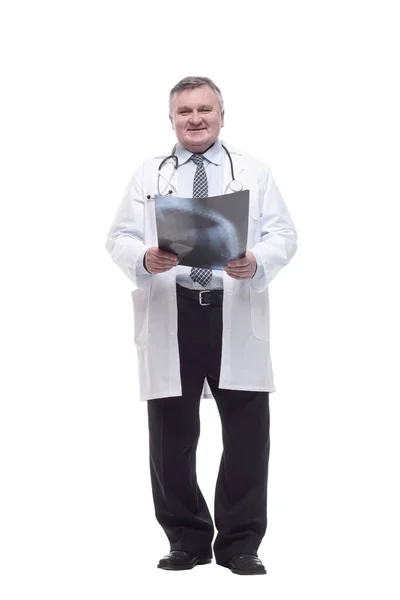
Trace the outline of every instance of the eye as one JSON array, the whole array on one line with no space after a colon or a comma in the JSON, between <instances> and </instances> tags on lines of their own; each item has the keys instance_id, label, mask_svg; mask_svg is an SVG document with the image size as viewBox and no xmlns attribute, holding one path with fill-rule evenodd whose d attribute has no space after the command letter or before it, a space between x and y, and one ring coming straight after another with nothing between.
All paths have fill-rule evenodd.
<instances>
[{"instance_id":1,"label":"eye","mask_svg":"<svg viewBox=\"0 0 400 600\"><path fill-rule=\"evenodd\" d=\"M212 110L208 108L205 108L200 111L202 112L209 112Z\"/></svg>"}]
</instances>

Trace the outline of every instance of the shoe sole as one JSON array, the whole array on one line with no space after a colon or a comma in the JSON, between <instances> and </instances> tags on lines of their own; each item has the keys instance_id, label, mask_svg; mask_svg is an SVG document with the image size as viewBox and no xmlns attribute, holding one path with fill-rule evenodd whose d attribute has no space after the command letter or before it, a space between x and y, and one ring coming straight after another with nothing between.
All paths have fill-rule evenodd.
<instances>
[{"instance_id":1,"label":"shoe sole","mask_svg":"<svg viewBox=\"0 0 400 600\"><path fill-rule=\"evenodd\" d=\"M265 574L268 572L264 569L265 570L252 570L246 571L228 567L231 571L232 573L242 575L258 575Z\"/></svg>"},{"instance_id":2,"label":"shoe sole","mask_svg":"<svg viewBox=\"0 0 400 600\"><path fill-rule=\"evenodd\" d=\"M201 559L192 565L182 566L164 565L158 564L157 567L164 570L190 570L194 568L196 566L202 565L209 564L213 561L210 557L209 559Z\"/></svg>"}]
</instances>

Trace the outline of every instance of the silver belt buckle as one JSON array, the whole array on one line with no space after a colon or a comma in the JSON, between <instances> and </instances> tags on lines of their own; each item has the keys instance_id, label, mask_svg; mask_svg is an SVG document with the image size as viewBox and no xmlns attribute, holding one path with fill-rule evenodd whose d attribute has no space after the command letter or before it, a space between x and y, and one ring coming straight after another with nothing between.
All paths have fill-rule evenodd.
<instances>
[{"instance_id":1,"label":"silver belt buckle","mask_svg":"<svg viewBox=\"0 0 400 600\"><path fill-rule=\"evenodd\" d=\"M206 306L210 305L210 303L206 304L205 305L202 301L202 294L206 293L210 293L211 290L203 290L199 292L199 304L202 306Z\"/></svg>"}]
</instances>

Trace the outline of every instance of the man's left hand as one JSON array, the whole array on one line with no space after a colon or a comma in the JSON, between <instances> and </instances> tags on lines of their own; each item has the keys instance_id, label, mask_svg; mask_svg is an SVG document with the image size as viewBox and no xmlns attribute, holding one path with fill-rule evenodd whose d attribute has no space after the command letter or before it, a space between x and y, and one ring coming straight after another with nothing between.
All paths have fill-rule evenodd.
<instances>
[{"instance_id":1,"label":"man's left hand","mask_svg":"<svg viewBox=\"0 0 400 600\"><path fill-rule=\"evenodd\" d=\"M237 260L231 261L225 265L224 269L231 278L238 279L247 279L251 278L254 274L256 270L257 266L257 262L255 256L250 252L246 252L245 257Z\"/></svg>"}]
</instances>

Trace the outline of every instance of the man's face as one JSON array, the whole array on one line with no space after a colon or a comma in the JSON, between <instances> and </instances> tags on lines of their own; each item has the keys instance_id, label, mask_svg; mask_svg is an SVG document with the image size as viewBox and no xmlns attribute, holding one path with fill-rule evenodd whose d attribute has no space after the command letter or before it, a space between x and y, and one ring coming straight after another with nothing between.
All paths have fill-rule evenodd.
<instances>
[{"instance_id":1,"label":"man's face","mask_svg":"<svg viewBox=\"0 0 400 600\"><path fill-rule=\"evenodd\" d=\"M224 113L221 111L218 99L214 91L207 84L191 90L184 90L175 95L172 102L172 113L170 116L171 123L179 143L191 152L196 153L204 152L207 148L213 144L218 137L221 128L224 124Z\"/></svg>"}]
</instances>

